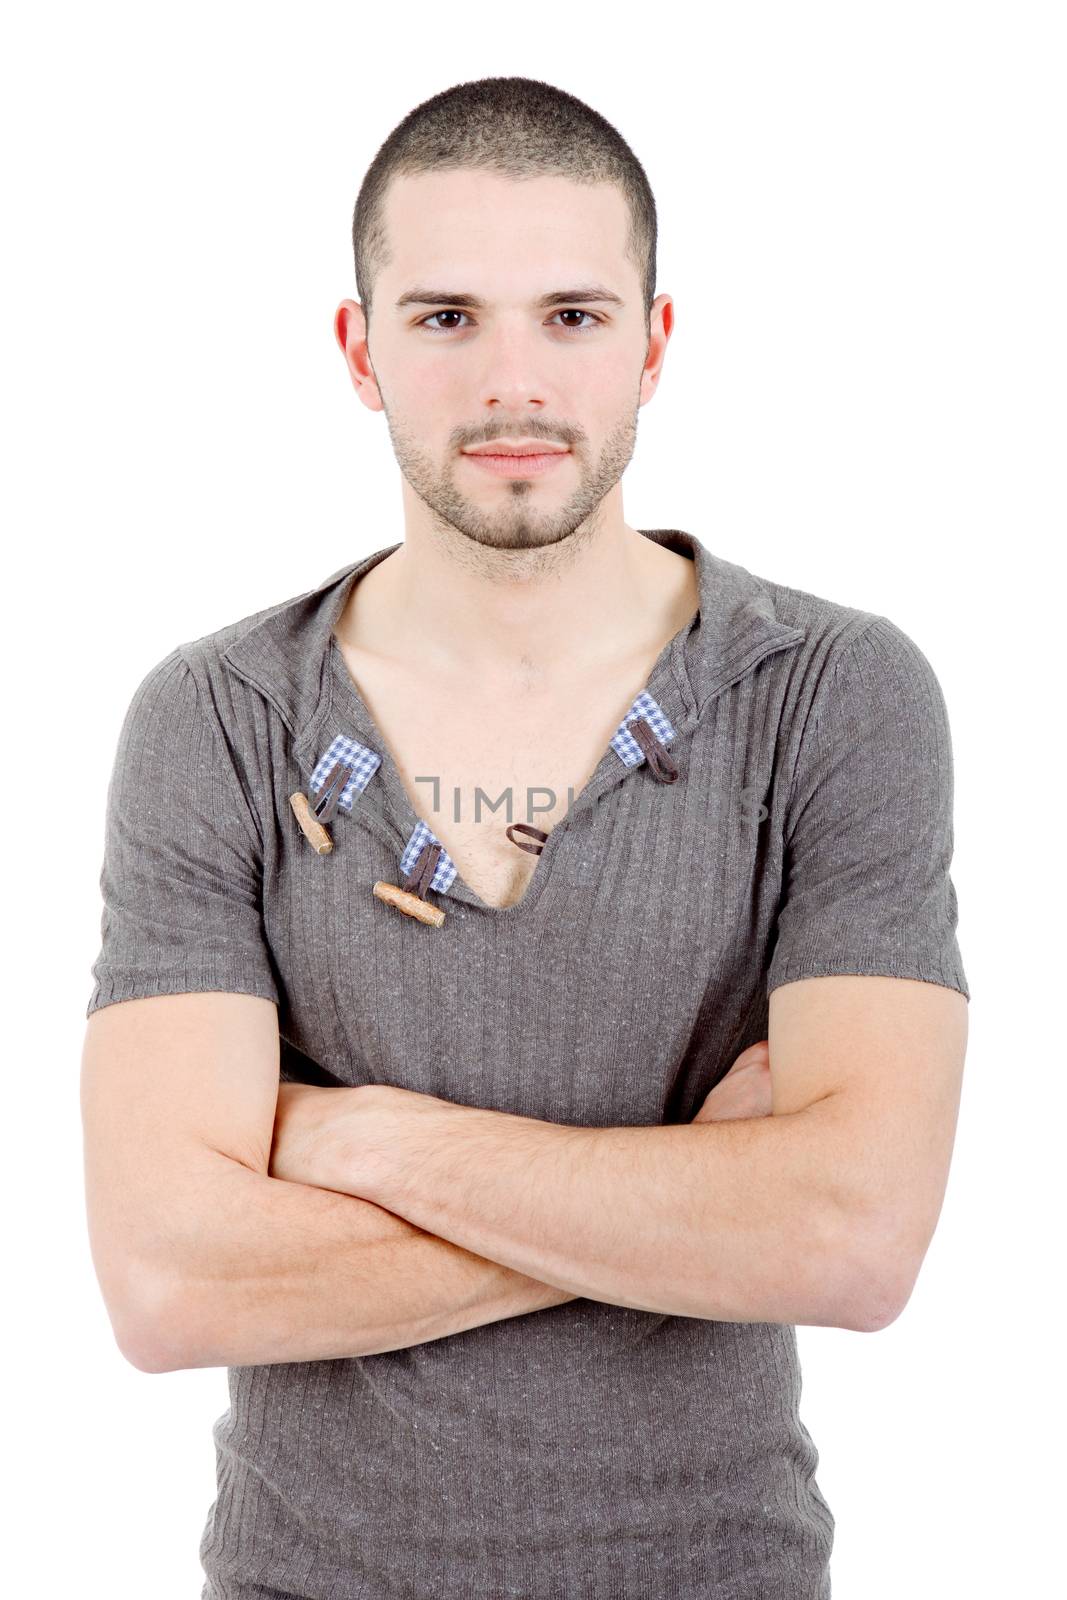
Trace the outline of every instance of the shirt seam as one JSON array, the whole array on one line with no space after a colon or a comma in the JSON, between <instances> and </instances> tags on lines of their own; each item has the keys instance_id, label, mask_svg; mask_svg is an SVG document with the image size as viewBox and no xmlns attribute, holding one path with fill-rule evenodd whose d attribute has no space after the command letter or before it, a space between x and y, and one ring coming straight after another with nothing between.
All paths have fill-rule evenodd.
<instances>
[{"instance_id":1,"label":"shirt seam","mask_svg":"<svg viewBox=\"0 0 1067 1600\"><path fill-rule=\"evenodd\" d=\"M262 822L236 770L222 723L213 707L205 706L203 693L194 667L182 648L178 647L179 658L188 670L193 680L198 714L221 758L218 766L226 775L225 780L240 803L240 809L246 821L246 832L262 862L265 847ZM252 829L247 827L249 821Z\"/></svg>"},{"instance_id":2,"label":"shirt seam","mask_svg":"<svg viewBox=\"0 0 1067 1600\"><path fill-rule=\"evenodd\" d=\"M818 727L820 716L825 712L825 702L830 693L845 659L859 642L876 626L886 619L876 613L865 623L850 633L845 629L831 648L832 660L828 660L822 680L816 688L806 713L797 748L784 814L788 818L793 805L803 762L805 743Z\"/></svg>"}]
</instances>

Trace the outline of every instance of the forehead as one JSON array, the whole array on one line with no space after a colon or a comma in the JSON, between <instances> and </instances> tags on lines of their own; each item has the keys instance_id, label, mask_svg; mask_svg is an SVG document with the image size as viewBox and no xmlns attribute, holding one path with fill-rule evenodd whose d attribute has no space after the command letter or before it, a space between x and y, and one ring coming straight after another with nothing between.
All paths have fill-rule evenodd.
<instances>
[{"instance_id":1,"label":"forehead","mask_svg":"<svg viewBox=\"0 0 1067 1600\"><path fill-rule=\"evenodd\" d=\"M544 175L518 180L475 169L396 176L386 191L383 208L390 260L381 273L393 287L409 279L451 281L458 271L464 278L453 287L468 290L491 262L495 281L506 268L539 278L545 273L595 275L609 284L625 270L636 271L626 254L631 215L621 188L610 183L581 184L562 176Z\"/></svg>"}]
</instances>

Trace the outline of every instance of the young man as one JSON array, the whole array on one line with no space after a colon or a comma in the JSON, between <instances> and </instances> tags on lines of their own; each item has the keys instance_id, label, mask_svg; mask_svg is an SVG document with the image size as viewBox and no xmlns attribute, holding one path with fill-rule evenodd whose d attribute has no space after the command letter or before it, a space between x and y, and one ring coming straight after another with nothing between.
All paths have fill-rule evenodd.
<instances>
[{"instance_id":1,"label":"young man","mask_svg":"<svg viewBox=\"0 0 1067 1600\"><path fill-rule=\"evenodd\" d=\"M541 82L496 78L458 86L417 107L384 143L364 181L353 222L359 300L341 303L335 331L360 401L385 415L403 479L403 536L301 595L171 651L142 681L127 712L109 792L102 933L82 1076L93 1256L121 1348L144 1371L227 1364L231 1406L215 1425L219 1490L201 1544L208 1596L743 1597L827 1596L834 1520L814 1478L818 1452L800 1418L796 1324L881 1329L906 1303L941 1209L959 1101L969 996L954 929L951 742L941 690L926 657L889 619L760 578L681 530L634 530L623 518L621 476L633 452L638 411L655 393L674 319L670 295L655 296L655 208L642 167L615 130L581 102Z\"/></svg>"}]
</instances>

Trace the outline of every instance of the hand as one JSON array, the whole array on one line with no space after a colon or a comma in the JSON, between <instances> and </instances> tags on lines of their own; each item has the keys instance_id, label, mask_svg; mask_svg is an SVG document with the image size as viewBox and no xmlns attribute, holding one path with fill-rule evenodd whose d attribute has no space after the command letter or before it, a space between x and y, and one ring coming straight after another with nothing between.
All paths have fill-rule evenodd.
<instances>
[{"instance_id":1,"label":"hand","mask_svg":"<svg viewBox=\"0 0 1067 1600\"><path fill-rule=\"evenodd\" d=\"M418 1122L451 1104L435 1097L383 1084L329 1087L280 1082L269 1166L269 1176L377 1201L379 1185L395 1167L402 1122L405 1133L418 1137Z\"/></svg>"},{"instance_id":2,"label":"hand","mask_svg":"<svg viewBox=\"0 0 1067 1600\"><path fill-rule=\"evenodd\" d=\"M324 1148L331 1145L344 1103L344 1098L352 1091L346 1086L329 1087L282 1081L279 1086L268 1172L273 1178L321 1187L324 1168L323 1159Z\"/></svg>"},{"instance_id":3,"label":"hand","mask_svg":"<svg viewBox=\"0 0 1067 1600\"><path fill-rule=\"evenodd\" d=\"M773 1109L768 1040L755 1042L741 1053L725 1075L709 1093L693 1121L700 1122L769 1116Z\"/></svg>"}]
</instances>

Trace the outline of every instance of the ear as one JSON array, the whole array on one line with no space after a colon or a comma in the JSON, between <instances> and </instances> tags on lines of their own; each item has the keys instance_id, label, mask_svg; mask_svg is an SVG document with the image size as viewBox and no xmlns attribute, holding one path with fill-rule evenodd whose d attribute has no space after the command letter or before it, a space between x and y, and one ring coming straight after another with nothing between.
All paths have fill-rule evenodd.
<instances>
[{"instance_id":1,"label":"ear","mask_svg":"<svg viewBox=\"0 0 1067 1600\"><path fill-rule=\"evenodd\" d=\"M345 299L339 304L334 321L334 333L345 360L353 386L362 402L371 410L382 411L384 407L369 353L367 323L364 308L355 300Z\"/></svg>"}]
</instances>

